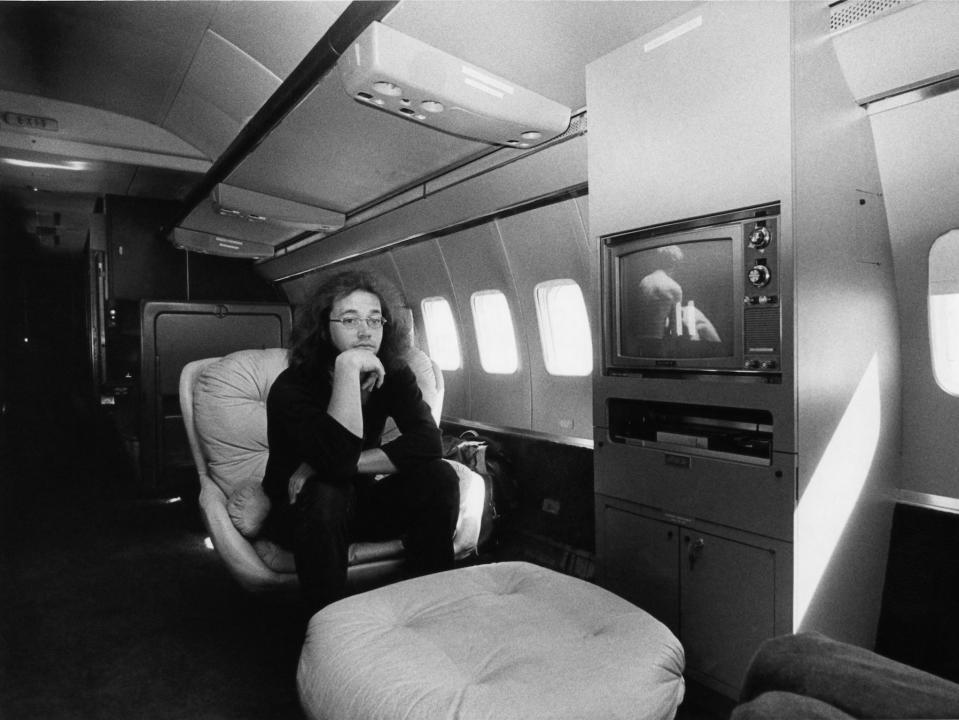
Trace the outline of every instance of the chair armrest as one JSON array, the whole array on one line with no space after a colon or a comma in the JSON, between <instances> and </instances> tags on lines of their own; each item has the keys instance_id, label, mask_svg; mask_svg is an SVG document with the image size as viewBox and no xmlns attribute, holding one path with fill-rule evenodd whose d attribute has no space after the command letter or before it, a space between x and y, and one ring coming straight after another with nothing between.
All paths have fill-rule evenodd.
<instances>
[{"instance_id":1,"label":"chair armrest","mask_svg":"<svg viewBox=\"0 0 959 720\"><path fill-rule=\"evenodd\" d=\"M803 632L769 639L762 644L750 663L743 685L741 700L749 701L771 692L811 697L856 718L959 718L959 684L882 656L870 650L832 639L817 632Z\"/></svg>"},{"instance_id":2,"label":"chair armrest","mask_svg":"<svg viewBox=\"0 0 959 720\"><path fill-rule=\"evenodd\" d=\"M295 589L299 586L296 573L278 573L267 567L248 540L240 534L233 524L227 511L227 497L219 487L204 473L199 473L200 485L199 507L204 525L209 533L215 549L225 563L230 573L245 589L255 593L273 592L277 590Z\"/></svg>"}]
</instances>

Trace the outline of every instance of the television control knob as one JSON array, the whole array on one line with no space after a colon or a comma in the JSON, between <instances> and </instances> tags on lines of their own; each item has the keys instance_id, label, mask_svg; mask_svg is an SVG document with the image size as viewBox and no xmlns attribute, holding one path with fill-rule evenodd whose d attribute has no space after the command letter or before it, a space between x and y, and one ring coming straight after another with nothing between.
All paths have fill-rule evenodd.
<instances>
[{"instance_id":1,"label":"television control knob","mask_svg":"<svg viewBox=\"0 0 959 720\"><path fill-rule=\"evenodd\" d=\"M756 287L759 288L766 286L771 280L771 272L767 266L757 264L748 271L748 279L751 284Z\"/></svg>"},{"instance_id":2,"label":"television control knob","mask_svg":"<svg viewBox=\"0 0 959 720\"><path fill-rule=\"evenodd\" d=\"M766 370L774 369L778 366L775 360L767 360L760 363L760 368Z\"/></svg>"},{"instance_id":3,"label":"television control knob","mask_svg":"<svg viewBox=\"0 0 959 720\"><path fill-rule=\"evenodd\" d=\"M758 369L759 367L759 361L754 359L746 360L744 364L745 369L749 370Z\"/></svg>"},{"instance_id":4,"label":"television control knob","mask_svg":"<svg viewBox=\"0 0 959 720\"><path fill-rule=\"evenodd\" d=\"M757 226L750 234L748 241L750 247L757 249L762 249L768 246L771 240L771 236L768 228L761 226Z\"/></svg>"}]
</instances>

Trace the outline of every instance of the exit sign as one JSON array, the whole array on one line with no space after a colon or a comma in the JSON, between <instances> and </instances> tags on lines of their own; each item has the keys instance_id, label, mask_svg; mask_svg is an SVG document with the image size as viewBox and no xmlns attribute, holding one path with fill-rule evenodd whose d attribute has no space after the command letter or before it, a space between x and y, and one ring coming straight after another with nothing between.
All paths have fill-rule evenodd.
<instances>
[{"instance_id":1,"label":"exit sign","mask_svg":"<svg viewBox=\"0 0 959 720\"><path fill-rule=\"evenodd\" d=\"M58 132L59 128L58 123L55 119L38 116L29 115L16 112L5 111L0 114L0 119L4 125L19 129L28 130L41 130L54 132Z\"/></svg>"}]
</instances>

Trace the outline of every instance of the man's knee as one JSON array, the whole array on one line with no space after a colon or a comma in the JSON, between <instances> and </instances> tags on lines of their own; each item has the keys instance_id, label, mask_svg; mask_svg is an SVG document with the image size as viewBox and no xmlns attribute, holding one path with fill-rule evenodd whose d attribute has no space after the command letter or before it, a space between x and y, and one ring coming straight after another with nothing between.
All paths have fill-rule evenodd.
<instances>
[{"instance_id":1,"label":"man's knee","mask_svg":"<svg viewBox=\"0 0 959 720\"><path fill-rule=\"evenodd\" d=\"M324 482L313 476L306 481L293 506L293 510L299 528L303 529L320 525L333 528L339 524L347 522L350 502L349 488L332 483Z\"/></svg>"}]
</instances>

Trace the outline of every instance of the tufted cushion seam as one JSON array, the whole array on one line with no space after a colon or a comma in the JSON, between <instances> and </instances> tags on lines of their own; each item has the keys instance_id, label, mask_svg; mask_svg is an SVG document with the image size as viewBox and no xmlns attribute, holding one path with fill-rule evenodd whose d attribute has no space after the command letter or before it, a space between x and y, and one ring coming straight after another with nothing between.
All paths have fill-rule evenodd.
<instances>
[{"instance_id":1,"label":"tufted cushion seam","mask_svg":"<svg viewBox=\"0 0 959 720\"><path fill-rule=\"evenodd\" d=\"M236 488L251 481L262 481L268 453L266 441L266 398L273 381L287 365L287 351L280 349L238 351L223 357L205 367L198 377L194 390L194 420L198 439L212 479L228 497Z\"/></svg>"}]
</instances>

